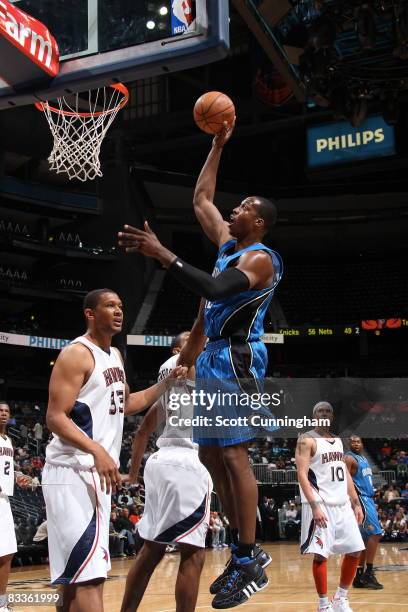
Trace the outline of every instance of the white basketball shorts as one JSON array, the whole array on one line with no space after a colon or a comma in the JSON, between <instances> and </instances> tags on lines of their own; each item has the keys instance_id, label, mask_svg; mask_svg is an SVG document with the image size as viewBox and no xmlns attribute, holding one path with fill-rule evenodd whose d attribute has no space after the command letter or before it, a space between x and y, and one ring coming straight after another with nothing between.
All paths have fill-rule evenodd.
<instances>
[{"instance_id":1,"label":"white basketball shorts","mask_svg":"<svg viewBox=\"0 0 408 612\"><path fill-rule=\"evenodd\" d=\"M111 567L109 551L109 522L111 503L111 496L101 491L99 476L96 471L75 469L71 467L56 466L46 463L42 474L43 493L46 505L50 570L52 584L68 584L85 582L98 578L106 578Z\"/></svg>"},{"instance_id":2,"label":"white basketball shorts","mask_svg":"<svg viewBox=\"0 0 408 612\"><path fill-rule=\"evenodd\" d=\"M0 557L16 553L17 551L17 546L14 522L8 496L0 493Z\"/></svg>"},{"instance_id":3,"label":"white basketball shorts","mask_svg":"<svg viewBox=\"0 0 408 612\"><path fill-rule=\"evenodd\" d=\"M197 547L204 548L206 535L209 523L210 503L212 488L212 480L207 470L199 460L197 451L186 447L164 447L149 457L145 467L144 476L146 495L144 512L141 520L138 524L138 532L143 539L167 544L172 543L189 544Z\"/></svg>"},{"instance_id":4,"label":"white basketball shorts","mask_svg":"<svg viewBox=\"0 0 408 612\"><path fill-rule=\"evenodd\" d=\"M312 511L309 504L305 503L302 504L301 554L318 554L326 558L333 554L344 554L356 552L364 550L365 546L361 536L358 524L351 506L349 500L346 504L338 506L327 506L323 503L321 507L328 520L326 528L316 526L312 515Z\"/></svg>"}]
</instances>

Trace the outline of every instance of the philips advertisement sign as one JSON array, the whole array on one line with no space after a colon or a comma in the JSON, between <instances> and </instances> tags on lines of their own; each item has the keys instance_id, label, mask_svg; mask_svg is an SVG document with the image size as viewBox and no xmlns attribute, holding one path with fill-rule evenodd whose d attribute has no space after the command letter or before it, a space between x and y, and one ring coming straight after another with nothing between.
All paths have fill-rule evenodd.
<instances>
[{"instance_id":1,"label":"philips advertisement sign","mask_svg":"<svg viewBox=\"0 0 408 612\"><path fill-rule=\"evenodd\" d=\"M366 119L362 125L357 128L353 127L347 121L315 126L308 128L307 136L308 162L309 168L340 164L351 163L372 158L394 155L396 151L394 126L387 125L382 116L374 116Z\"/></svg>"}]
</instances>

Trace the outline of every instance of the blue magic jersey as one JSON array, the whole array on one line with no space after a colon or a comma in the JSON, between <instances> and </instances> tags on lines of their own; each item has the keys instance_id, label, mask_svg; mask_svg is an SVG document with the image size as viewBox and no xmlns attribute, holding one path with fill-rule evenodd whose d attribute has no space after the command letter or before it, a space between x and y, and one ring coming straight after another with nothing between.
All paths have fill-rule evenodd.
<instances>
[{"instance_id":1,"label":"blue magic jersey","mask_svg":"<svg viewBox=\"0 0 408 612\"><path fill-rule=\"evenodd\" d=\"M273 296L275 288L281 279L283 271L283 263L279 254L259 242L235 252L236 240L231 240L221 245L213 273L214 278L229 267L233 267L241 256L245 253L251 251L263 250L270 254L274 266L275 274L272 285L261 290L251 289L228 298L223 299L212 302L206 301L204 314L205 330L205 335L210 338L228 338L233 337L256 342L264 333L263 323L265 314Z\"/></svg>"},{"instance_id":2,"label":"blue magic jersey","mask_svg":"<svg viewBox=\"0 0 408 612\"><path fill-rule=\"evenodd\" d=\"M358 494L363 495L369 497L373 497L375 492L372 482L372 470L368 461L364 456L355 453L349 450L346 454L352 457L356 460L358 467L357 471L352 478Z\"/></svg>"}]
</instances>

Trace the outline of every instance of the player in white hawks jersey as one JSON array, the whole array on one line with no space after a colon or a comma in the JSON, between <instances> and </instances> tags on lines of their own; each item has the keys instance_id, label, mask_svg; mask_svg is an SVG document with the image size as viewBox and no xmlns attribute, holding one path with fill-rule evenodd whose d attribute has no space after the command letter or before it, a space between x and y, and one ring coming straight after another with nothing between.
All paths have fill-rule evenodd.
<instances>
[{"instance_id":1,"label":"player in white hawks jersey","mask_svg":"<svg viewBox=\"0 0 408 612\"><path fill-rule=\"evenodd\" d=\"M206 534L208 530L212 484L210 474L198 458L198 445L192 442L192 432L191 421L194 409L192 402L188 402L189 394L194 385L194 366L188 372L188 380L169 389L151 408L145 417L134 439L130 477L133 482L137 480L140 464L150 436L160 423L165 421L163 433L157 441L158 451L149 457L144 472L146 495L144 513L138 525L138 532L145 541L128 575L121 612L133 612L137 610L152 574L163 557L168 544L179 544L180 560L175 589L177 608L181 612L191 612L195 611L201 573L204 562ZM179 353L189 337L189 332L183 332L176 337L171 347L173 355L160 367L158 381L162 380L176 365Z\"/></svg>"},{"instance_id":2,"label":"player in white hawks jersey","mask_svg":"<svg viewBox=\"0 0 408 612\"><path fill-rule=\"evenodd\" d=\"M330 425L317 427L301 436L298 441L296 451L296 462L302 502L301 554L314 554L313 567L313 574L319 598L319 611L351 612L347 595L356 573L360 554L365 549L358 525L363 521L363 514L353 482L345 464L342 440L330 433ZM341 570L339 586L330 603L327 594L327 559L332 554L344 554ZM313 418L324 419L330 424L333 420L333 408L328 402L320 402L313 408Z\"/></svg>"},{"instance_id":3,"label":"player in white hawks jersey","mask_svg":"<svg viewBox=\"0 0 408 612\"><path fill-rule=\"evenodd\" d=\"M7 601L6 590L13 556L17 551L14 523L9 500L9 496L13 496L14 490L15 477L14 468L14 452L11 440L6 434L6 430L7 424L10 418L10 409L7 403L0 401L0 612L6 612L12 609L7 606ZM20 476L18 483L20 487L28 486L31 480L29 477Z\"/></svg>"},{"instance_id":4,"label":"player in white hawks jersey","mask_svg":"<svg viewBox=\"0 0 408 612\"><path fill-rule=\"evenodd\" d=\"M111 492L121 485L121 476L118 471L124 415L137 412L152 404L167 388L168 380L142 391L128 395L122 358L118 350L111 346L112 337L121 331L123 319L122 303L118 295L108 288L91 291L85 298L83 307L88 329L86 334L77 338L61 352L54 366L49 387L49 402L47 412L47 425L54 435L46 450L46 461L42 477L43 492L46 504L51 581L63 592L64 605L61 612L103 612L103 584L110 566L109 549L109 520L111 504ZM170 375L178 376L180 368Z\"/></svg>"}]
</instances>

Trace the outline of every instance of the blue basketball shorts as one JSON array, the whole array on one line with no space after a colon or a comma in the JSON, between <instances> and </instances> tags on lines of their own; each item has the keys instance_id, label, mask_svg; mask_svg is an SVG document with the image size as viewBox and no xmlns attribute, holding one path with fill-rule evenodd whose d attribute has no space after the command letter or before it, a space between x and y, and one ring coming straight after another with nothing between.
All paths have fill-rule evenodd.
<instances>
[{"instance_id":1,"label":"blue basketball shorts","mask_svg":"<svg viewBox=\"0 0 408 612\"><path fill-rule=\"evenodd\" d=\"M193 440L200 445L215 445L223 447L248 442L256 438L262 430L264 437L269 429L263 429L259 425L260 417L273 418L269 406L265 405L263 386L268 359L267 350L263 342L259 341L252 342L236 341L229 339L222 339L209 342L197 360L196 369L196 390L199 400L194 407L194 421Z\"/></svg>"},{"instance_id":2,"label":"blue basketball shorts","mask_svg":"<svg viewBox=\"0 0 408 612\"><path fill-rule=\"evenodd\" d=\"M372 535L383 535L383 530L379 521L378 515L373 498L361 495L359 497L361 505L363 510L364 518L362 525L360 527L360 531L363 539L366 539Z\"/></svg>"}]
</instances>

